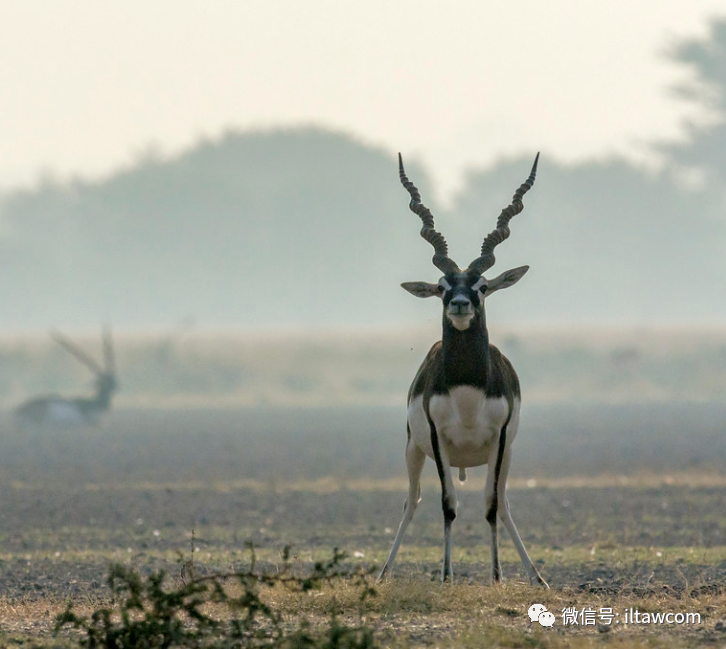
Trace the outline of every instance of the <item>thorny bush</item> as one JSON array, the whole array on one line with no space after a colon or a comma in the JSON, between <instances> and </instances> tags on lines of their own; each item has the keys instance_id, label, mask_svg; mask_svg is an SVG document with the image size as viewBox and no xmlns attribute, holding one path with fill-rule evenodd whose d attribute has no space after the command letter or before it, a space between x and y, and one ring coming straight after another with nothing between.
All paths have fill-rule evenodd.
<instances>
[{"instance_id":1,"label":"thorny bush","mask_svg":"<svg viewBox=\"0 0 726 649\"><path fill-rule=\"evenodd\" d=\"M330 613L326 628L316 630L303 616L297 616L291 621L265 600L264 588L286 588L294 592L307 592L337 580L348 579L360 590L360 602L376 594L369 581L370 573L361 569L343 570L341 564L346 555L335 549L329 561L316 563L310 573L299 577L291 571L289 546L283 550L283 566L274 573L256 570L254 547L248 543L251 555L250 568L244 571L195 576L193 561L184 565L187 578L177 587L171 586L164 570L156 571L146 577L121 564L112 564L108 579L113 605L96 609L89 617L75 615L72 603L56 620L56 633L68 625L81 631L80 646L90 649L159 649L173 648L228 649L374 649L376 645L370 628L362 624L350 626L340 621L334 610Z\"/></svg>"}]
</instances>

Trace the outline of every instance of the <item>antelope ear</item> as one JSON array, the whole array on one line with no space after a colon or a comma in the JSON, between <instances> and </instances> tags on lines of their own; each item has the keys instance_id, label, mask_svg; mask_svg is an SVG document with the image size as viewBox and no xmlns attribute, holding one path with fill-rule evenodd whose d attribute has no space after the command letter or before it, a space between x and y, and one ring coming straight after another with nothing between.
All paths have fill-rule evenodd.
<instances>
[{"instance_id":1,"label":"antelope ear","mask_svg":"<svg viewBox=\"0 0 726 649\"><path fill-rule=\"evenodd\" d=\"M529 266L524 266L506 271L501 274L487 283L487 289L486 296L498 290L510 287L519 281L529 269Z\"/></svg>"},{"instance_id":2,"label":"antelope ear","mask_svg":"<svg viewBox=\"0 0 726 649\"><path fill-rule=\"evenodd\" d=\"M438 284L434 284L423 282L407 282L400 284L404 289L416 297L425 298L436 296L440 296L441 292Z\"/></svg>"}]
</instances>

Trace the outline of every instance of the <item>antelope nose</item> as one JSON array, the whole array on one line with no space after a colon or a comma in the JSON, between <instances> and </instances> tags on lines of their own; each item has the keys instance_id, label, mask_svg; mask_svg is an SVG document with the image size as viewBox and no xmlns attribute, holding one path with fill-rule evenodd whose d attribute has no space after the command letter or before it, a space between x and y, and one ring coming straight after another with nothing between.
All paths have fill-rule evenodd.
<instances>
[{"instance_id":1,"label":"antelope nose","mask_svg":"<svg viewBox=\"0 0 726 649\"><path fill-rule=\"evenodd\" d=\"M470 301L466 298L462 297L458 297L451 300L450 305L450 309L453 314L463 313L467 311L470 304Z\"/></svg>"}]
</instances>

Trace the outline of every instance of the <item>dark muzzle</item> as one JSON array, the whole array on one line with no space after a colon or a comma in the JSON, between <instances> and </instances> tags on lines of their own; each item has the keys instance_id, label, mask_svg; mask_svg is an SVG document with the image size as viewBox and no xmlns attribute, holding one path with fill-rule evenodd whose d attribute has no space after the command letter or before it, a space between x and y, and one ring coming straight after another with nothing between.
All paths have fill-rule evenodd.
<instances>
[{"instance_id":1,"label":"dark muzzle","mask_svg":"<svg viewBox=\"0 0 726 649\"><path fill-rule=\"evenodd\" d=\"M449 304L449 311L450 315L466 315L470 312L471 304L470 300L462 297L458 297L451 300Z\"/></svg>"}]
</instances>

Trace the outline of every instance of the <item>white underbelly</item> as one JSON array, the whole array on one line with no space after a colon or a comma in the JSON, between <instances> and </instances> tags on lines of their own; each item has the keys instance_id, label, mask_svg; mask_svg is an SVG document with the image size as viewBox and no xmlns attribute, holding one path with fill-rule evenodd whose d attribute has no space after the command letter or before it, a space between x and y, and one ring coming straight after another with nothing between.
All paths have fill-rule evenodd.
<instances>
[{"instance_id":1,"label":"white underbelly","mask_svg":"<svg viewBox=\"0 0 726 649\"><path fill-rule=\"evenodd\" d=\"M87 423L82 413L74 404L62 401L54 401L47 404L45 420L49 424L63 427L78 426Z\"/></svg>"},{"instance_id":2,"label":"white underbelly","mask_svg":"<svg viewBox=\"0 0 726 649\"><path fill-rule=\"evenodd\" d=\"M507 420L509 408L506 398L486 398L484 394L475 388L467 386L460 386L451 390L450 395L436 395L431 398L429 410L438 434L439 442L448 457L451 466L465 468L487 464L498 441L500 432ZM429 424L423 408L423 400L420 396L411 401L408 410L408 420L413 442L430 457L434 458ZM511 444L517 430L519 403L515 401L513 414L507 429L507 447Z\"/></svg>"}]
</instances>

